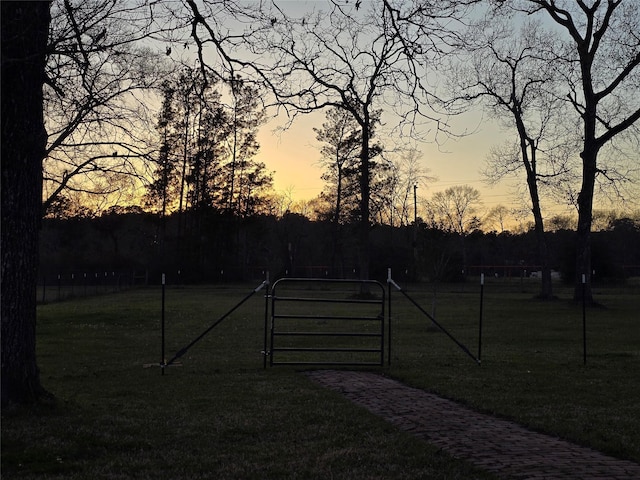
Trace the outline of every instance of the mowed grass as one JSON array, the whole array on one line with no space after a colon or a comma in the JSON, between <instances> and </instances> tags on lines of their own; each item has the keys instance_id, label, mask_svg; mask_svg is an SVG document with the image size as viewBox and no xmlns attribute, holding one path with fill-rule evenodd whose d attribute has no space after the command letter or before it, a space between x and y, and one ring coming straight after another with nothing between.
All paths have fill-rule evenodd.
<instances>
[{"instance_id":1,"label":"mowed grass","mask_svg":"<svg viewBox=\"0 0 640 480\"><path fill-rule=\"evenodd\" d=\"M162 478L173 479L216 478L493 478L427 445L305 378L300 367L263 367L264 290L257 293L178 360L183 365L164 369L143 366L160 362L161 292L158 287L40 306L38 314L38 358L43 385L57 396L57 406L2 411L2 478ZM582 363L582 309L566 300L543 303L532 300L532 293L518 286L497 283L485 286L483 327L482 366L476 364L399 293L392 292L392 338L391 367L373 368L413 385L453 398L478 409L516 420L536 430L545 431L624 458L640 461L640 302L637 292L603 290L596 295L603 307L587 309L588 365ZM249 293L256 285L166 288L166 355L169 359ZM478 347L479 287L468 285L439 289L435 318L476 355ZM432 300L429 286L409 286L408 293L431 312Z\"/></svg>"},{"instance_id":2,"label":"mowed grass","mask_svg":"<svg viewBox=\"0 0 640 480\"><path fill-rule=\"evenodd\" d=\"M586 366L584 360L582 305L570 301L572 291L556 286L560 300L544 302L533 299L536 289L535 284L506 286L495 282L486 286L484 298L481 367L477 365L442 333L428 326L411 311L400 308L395 323L391 374L407 383L460 401L476 409L516 421L534 430L545 432L588 446L615 456L640 462L640 296L637 290L595 288L595 299L600 306L586 308ZM477 356L478 350L480 298L478 286L461 291L457 287L439 295L436 319ZM417 291L409 293L426 305L431 305L431 296ZM393 293L393 305L400 302L399 294Z\"/></svg>"}]
</instances>

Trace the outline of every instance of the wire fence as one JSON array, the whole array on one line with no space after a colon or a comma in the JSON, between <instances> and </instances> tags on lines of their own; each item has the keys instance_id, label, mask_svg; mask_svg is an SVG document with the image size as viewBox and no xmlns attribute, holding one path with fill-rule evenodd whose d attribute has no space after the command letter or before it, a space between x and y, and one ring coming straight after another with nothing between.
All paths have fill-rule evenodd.
<instances>
[{"instance_id":1,"label":"wire fence","mask_svg":"<svg viewBox=\"0 0 640 480\"><path fill-rule=\"evenodd\" d=\"M39 303L57 302L82 297L113 293L151 284L160 284L160 274L145 270L126 269L122 270L97 270L54 272L39 273L36 296ZM252 281L263 279L268 271L274 272L274 279L288 277L303 278L356 279L360 276L357 268L340 269L319 265L299 266L288 269L272 270L265 266L259 266L211 269L204 278L191 272L179 270L167 273L167 283L173 285L185 285L197 283L222 283ZM468 267L463 280L457 282L463 290L466 283L473 283L484 274L488 282L505 283L521 289L539 284L541 276L539 267L535 265L476 265ZM600 279L595 271L593 277L596 285L615 286L636 291L640 290L640 265L626 265L621 268L625 276L614 279ZM409 282L415 281L412 269L394 269L398 281ZM563 283L559 272L552 271L552 280L559 285ZM426 278L418 283L434 284Z\"/></svg>"},{"instance_id":2,"label":"wire fence","mask_svg":"<svg viewBox=\"0 0 640 480\"><path fill-rule=\"evenodd\" d=\"M80 297L92 296L113 293L148 284L149 276L147 271L135 271L105 271L50 273L40 274L36 294L38 303L48 303L62 301Z\"/></svg>"}]
</instances>

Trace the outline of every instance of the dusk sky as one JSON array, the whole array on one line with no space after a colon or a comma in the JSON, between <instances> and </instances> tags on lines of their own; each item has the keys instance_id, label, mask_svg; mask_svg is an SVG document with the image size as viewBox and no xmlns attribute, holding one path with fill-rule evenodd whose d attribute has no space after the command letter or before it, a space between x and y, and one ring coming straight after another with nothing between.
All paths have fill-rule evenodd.
<instances>
[{"instance_id":1,"label":"dusk sky","mask_svg":"<svg viewBox=\"0 0 640 480\"><path fill-rule=\"evenodd\" d=\"M451 139L441 146L429 142L418 146L422 153L421 164L435 180L427 183L428 192L422 187L417 191L420 197L428 198L436 191L441 191L455 185L470 185L480 191L483 204L487 209L498 204L514 206L515 198L509 186L514 181L506 181L496 186L489 186L484 182L480 173L490 148L501 143L506 136L494 123L486 119L478 126L481 113L473 112L459 118L460 128L475 129L475 132L463 138ZM298 118L292 127L280 134L273 132L273 128L282 123L275 120L261 128L259 138L261 146L258 158L266 163L268 168L275 171L275 189L280 193L291 194L295 200L308 200L317 196L323 187L321 178L322 170L318 164L320 158L319 147L313 128L319 128L324 120L324 114L320 113Z\"/></svg>"},{"instance_id":2,"label":"dusk sky","mask_svg":"<svg viewBox=\"0 0 640 480\"><path fill-rule=\"evenodd\" d=\"M486 117L479 108L453 119L456 133L473 132L466 136L457 139L451 138L439 146L434 143L424 143L415 145L422 153L420 164L429 176L436 178L418 189L418 196L423 199L429 199L433 193L457 185L469 185L480 191L484 211L501 203L511 209L525 207L524 199L516 197L513 186L517 181L512 177L503 181L498 185L490 186L485 183L480 172L485 166L486 158L492 147L502 145L507 137L507 133L499 129L495 121ZM270 170L274 171L275 188L278 193L290 196L295 200L308 200L317 196L322 190L319 145L313 128L320 128L325 119L325 111L298 117L293 125L285 132L274 133L274 128L285 123L287 118L276 119L261 128L259 139L261 147L257 158L265 163ZM278 2L283 10L295 16L302 15L304 11L323 8L326 2L318 1L290 2ZM571 207L564 205L549 205L543 200L543 207L547 212L566 213L571 211ZM385 145L384 132L376 137ZM524 184L524 173L519 183Z\"/></svg>"},{"instance_id":3,"label":"dusk sky","mask_svg":"<svg viewBox=\"0 0 640 480\"><path fill-rule=\"evenodd\" d=\"M442 191L452 186L469 185L480 191L483 211L487 211L497 205L503 205L510 209L525 210L529 208L530 200L526 193L518 195L516 189L523 193L526 185L524 171L517 177L511 176L494 185L488 185L481 174L486 165L487 158L493 147L501 147L510 136L516 136L515 131L508 132L498 127L498 121L482 113L482 108L478 106L473 110L452 119L452 129L455 133L468 135L457 138L450 138L439 144L431 143L413 144L421 153L420 166L433 180L419 186L418 195L421 200L429 199L435 192ZM274 186L277 193L295 200L310 200L318 196L323 188L320 147L313 129L320 128L325 120L325 110L311 114L299 115L286 131L274 132L288 121L286 117L272 119L260 128L259 136L260 150L256 158L265 163L268 169L274 172ZM301 17L311 11L323 10L329 2L318 1L278 1L279 7L290 16ZM575 214L575 208L567 204L559 204L547 197L542 198L543 214L547 217L557 214ZM385 128L380 128L376 133L376 139L386 146L392 143ZM388 121L387 129L393 128L398 118ZM603 200L595 195L595 206ZM435 78L435 84L439 87L443 83ZM384 102L378 107L388 110ZM434 129L435 123L424 127ZM273 111L268 111L267 115L273 115ZM224 24L230 29L232 24ZM399 141L396 135L392 140Z\"/></svg>"}]
</instances>

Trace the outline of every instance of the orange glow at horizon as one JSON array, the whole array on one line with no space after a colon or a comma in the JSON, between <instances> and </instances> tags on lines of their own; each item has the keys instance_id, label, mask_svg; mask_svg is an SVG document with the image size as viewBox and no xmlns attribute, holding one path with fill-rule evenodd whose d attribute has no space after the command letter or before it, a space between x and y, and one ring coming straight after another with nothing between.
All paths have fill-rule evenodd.
<instances>
[{"instance_id":1,"label":"orange glow at horizon","mask_svg":"<svg viewBox=\"0 0 640 480\"><path fill-rule=\"evenodd\" d=\"M487 210L499 204L513 206L516 200L512 192L512 182L506 181L496 186L489 186L484 182L480 172L491 147L503 142L506 137L492 122L484 121L475 133L463 137L449 140L442 147L432 143L423 144L418 147L422 154L420 164L436 180L428 183L425 188L419 188L418 193L419 198L428 199L435 191L442 191L454 185L469 185L480 191L483 207ZM268 170L274 171L274 188L278 194L288 196L295 200L311 200L319 195L324 185L321 179L322 169L319 164L320 158L320 145L315 136L314 127L319 128L324 120L324 112L301 117L288 129L283 132L274 133L274 128L281 123L276 120L262 127L259 134L260 150L256 158L266 164ZM476 129L477 121L468 120L470 124L469 129ZM384 143L384 137L379 139Z\"/></svg>"},{"instance_id":2,"label":"orange glow at horizon","mask_svg":"<svg viewBox=\"0 0 640 480\"><path fill-rule=\"evenodd\" d=\"M316 141L314 127L319 128L324 118L324 114L311 114L299 118L293 125L283 132L274 132L274 128L280 124L276 121L263 126L259 133L258 138L260 149L256 159L265 163L268 170L274 171L274 188L279 195L289 196L294 200L309 200L319 196L325 183L321 179L322 169L319 165L320 157L319 149L321 145Z\"/></svg>"}]
</instances>

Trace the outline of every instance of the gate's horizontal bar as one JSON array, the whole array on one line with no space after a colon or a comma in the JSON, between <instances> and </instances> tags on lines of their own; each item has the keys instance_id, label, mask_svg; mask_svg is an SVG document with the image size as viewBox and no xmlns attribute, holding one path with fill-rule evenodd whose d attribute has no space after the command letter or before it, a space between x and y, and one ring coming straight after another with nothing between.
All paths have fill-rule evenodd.
<instances>
[{"instance_id":1,"label":"gate's horizontal bar","mask_svg":"<svg viewBox=\"0 0 640 480\"><path fill-rule=\"evenodd\" d=\"M271 350L272 354L275 352L337 352L360 353L382 353L380 348L375 349L371 348L367 349L349 348L326 348L304 347L282 347L278 348L274 348Z\"/></svg>"},{"instance_id":2,"label":"gate's horizontal bar","mask_svg":"<svg viewBox=\"0 0 640 480\"><path fill-rule=\"evenodd\" d=\"M282 277L274 283L274 289L276 285L289 283L294 284L341 284L364 285L371 285L379 287L382 291L384 289L383 285L379 282L375 280L347 279L325 278L310 278Z\"/></svg>"},{"instance_id":3,"label":"gate's horizontal bar","mask_svg":"<svg viewBox=\"0 0 640 480\"><path fill-rule=\"evenodd\" d=\"M287 314L275 314L271 316L275 319L289 319L312 320L355 320L378 321L382 321L382 318L379 316L342 316L320 315Z\"/></svg>"},{"instance_id":4,"label":"gate's horizontal bar","mask_svg":"<svg viewBox=\"0 0 640 480\"><path fill-rule=\"evenodd\" d=\"M372 304L379 305L383 303L385 299L366 299L340 298L312 297L282 297L272 296L273 301L305 302L334 303L357 304Z\"/></svg>"},{"instance_id":5,"label":"gate's horizontal bar","mask_svg":"<svg viewBox=\"0 0 640 480\"><path fill-rule=\"evenodd\" d=\"M380 333L372 333L350 332L279 332L275 331L272 333L276 336L305 336L340 337L375 337L379 338L383 335Z\"/></svg>"},{"instance_id":6,"label":"gate's horizontal bar","mask_svg":"<svg viewBox=\"0 0 640 480\"><path fill-rule=\"evenodd\" d=\"M273 361L271 365L287 365L291 366L300 365L327 366L381 366L384 362L328 362L310 361L306 362L302 361L299 362L293 361L288 362L284 361L279 362Z\"/></svg>"}]
</instances>

